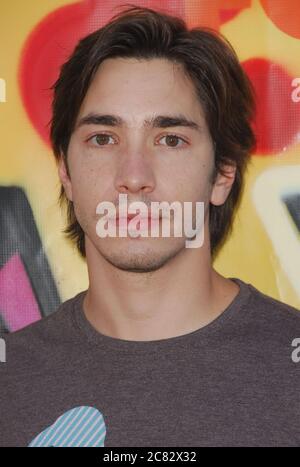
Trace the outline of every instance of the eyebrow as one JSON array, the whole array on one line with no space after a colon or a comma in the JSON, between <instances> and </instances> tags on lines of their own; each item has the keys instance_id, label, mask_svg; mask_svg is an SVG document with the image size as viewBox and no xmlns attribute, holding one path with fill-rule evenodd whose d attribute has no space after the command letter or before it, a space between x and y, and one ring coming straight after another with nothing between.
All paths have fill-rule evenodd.
<instances>
[{"instance_id":1,"label":"eyebrow","mask_svg":"<svg viewBox=\"0 0 300 467\"><path fill-rule=\"evenodd\" d=\"M175 127L179 126L193 129L197 131L201 131L202 127L194 121L187 119L182 113L177 115L159 115L155 117L149 118L144 120L143 125L144 128L164 128ZM89 113L89 114L81 118L76 125L75 130L84 125L100 125L117 127L121 127L125 125L125 121L121 117L114 115L107 114Z\"/></svg>"}]
</instances>

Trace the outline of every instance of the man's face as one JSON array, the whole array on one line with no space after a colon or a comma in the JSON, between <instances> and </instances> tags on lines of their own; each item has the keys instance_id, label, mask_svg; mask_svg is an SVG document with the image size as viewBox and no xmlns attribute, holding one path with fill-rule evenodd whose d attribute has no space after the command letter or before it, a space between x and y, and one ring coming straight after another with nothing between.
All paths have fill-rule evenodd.
<instances>
[{"instance_id":1,"label":"man's face","mask_svg":"<svg viewBox=\"0 0 300 467\"><path fill-rule=\"evenodd\" d=\"M204 201L207 222L207 209L213 193L217 203L223 203L227 193L220 193L220 189L211 185L214 160L213 144L205 120L204 115L193 85L180 66L163 59L142 60L117 58L105 60L99 68L91 84L80 109L75 129L71 137L67 157L69 167L70 179L66 176L65 165L61 162L59 172L68 198L73 201L76 217L85 233L87 255L96 251L117 268L130 271L147 271L159 269L168 261L185 250L185 237L133 237L100 238L95 231L99 216L96 212L96 206L103 201L110 201L118 208L118 194L127 194L128 207L132 201L143 201L150 207L151 201L184 202ZM161 126L144 125L144 120L152 120L158 116L183 117L195 123L199 128L177 125ZM111 122L77 124L91 114L113 115L122 120L122 124Z\"/></svg>"}]
</instances>

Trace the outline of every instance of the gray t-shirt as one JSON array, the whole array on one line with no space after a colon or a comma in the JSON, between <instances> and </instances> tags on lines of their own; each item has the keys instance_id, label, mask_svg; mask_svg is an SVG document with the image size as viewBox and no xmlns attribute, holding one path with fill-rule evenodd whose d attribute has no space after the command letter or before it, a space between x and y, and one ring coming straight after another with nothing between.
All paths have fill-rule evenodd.
<instances>
[{"instance_id":1,"label":"gray t-shirt","mask_svg":"<svg viewBox=\"0 0 300 467\"><path fill-rule=\"evenodd\" d=\"M300 358L294 339L300 338L300 311L263 294L254 287L236 278L230 278L240 285L240 291L229 306L211 323L193 332L181 336L155 341L127 341L100 334L87 320L82 308L84 291L60 305L54 313L23 329L6 336L6 363L0 363L0 446L71 446L140 447L257 446L300 446Z\"/></svg>"}]
</instances>

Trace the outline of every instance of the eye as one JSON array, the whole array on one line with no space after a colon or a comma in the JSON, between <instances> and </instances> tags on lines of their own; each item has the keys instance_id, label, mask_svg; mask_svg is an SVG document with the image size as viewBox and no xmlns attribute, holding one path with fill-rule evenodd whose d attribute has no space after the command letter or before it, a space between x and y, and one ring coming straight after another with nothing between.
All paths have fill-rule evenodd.
<instances>
[{"instance_id":1,"label":"eye","mask_svg":"<svg viewBox=\"0 0 300 467\"><path fill-rule=\"evenodd\" d=\"M112 135L104 133L99 133L95 135L94 135L87 140L87 142L92 142L93 144L94 145L98 147L100 146L104 146L108 144L109 144L109 142L110 138L114 139Z\"/></svg>"},{"instance_id":2,"label":"eye","mask_svg":"<svg viewBox=\"0 0 300 467\"><path fill-rule=\"evenodd\" d=\"M176 149L182 146L183 145L187 144L187 141L186 141L182 138L174 134L168 134L164 136L159 139L161 140L165 138L166 142L166 144L165 145ZM178 142L181 142L180 146L179 144L178 146Z\"/></svg>"}]
</instances>

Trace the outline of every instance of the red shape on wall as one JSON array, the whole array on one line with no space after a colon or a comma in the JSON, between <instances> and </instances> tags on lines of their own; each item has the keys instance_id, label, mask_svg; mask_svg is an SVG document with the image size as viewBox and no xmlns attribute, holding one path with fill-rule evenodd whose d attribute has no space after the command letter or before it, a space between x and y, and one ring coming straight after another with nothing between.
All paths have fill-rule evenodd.
<instances>
[{"instance_id":1,"label":"red shape on wall","mask_svg":"<svg viewBox=\"0 0 300 467\"><path fill-rule=\"evenodd\" d=\"M285 33L293 37L300 39L300 4L299 0L278 0L274 1L266 0L261 0L261 4L265 12L270 19L276 26L278 28Z\"/></svg>"},{"instance_id":2,"label":"red shape on wall","mask_svg":"<svg viewBox=\"0 0 300 467\"><path fill-rule=\"evenodd\" d=\"M241 12L245 9L251 6L251 0L185 0L185 6L186 18L188 26L191 28L199 26L204 26L213 28L218 30L222 24L233 19Z\"/></svg>"},{"instance_id":3,"label":"red shape on wall","mask_svg":"<svg viewBox=\"0 0 300 467\"><path fill-rule=\"evenodd\" d=\"M251 7L251 0L221 0L220 3L220 19L222 24L232 19L242 11L247 8Z\"/></svg>"},{"instance_id":4,"label":"red shape on wall","mask_svg":"<svg viewBox=\"0 0 300 467\"><path fill-rule=\"evenodd\" d=\"M47 125L51 117L51 103L52 93L49 89L56 79L58 75L60 65L65 61L80 37L84 36L88 28L87 19L90 12L87 2L81 2L73 5L68 5L52 12L37 25L32 31L25 43L22 53L19 71L19 82L23 103L31 121L38 132L47 143L49 142L48 137L49 131Z\"/></svg>"},{"instance_id":5,"label":"red shape on wall","mask_svg":"<svg viewBox=\"0 0 300 467\"><path fill-rule=\"evenodd\" d=\"M257 108L257 113L254 125L254 129L257 137L257 147L256 152L260 155L270 155L284 151L291 145L296 143L300 125L300 104L293 102L292 97L292 92L294 88L292 84L293 77L280 65L263 58L255 58L247 61L243 62L243 66L254 86L256 94Z\"/></svg>"}]
</instances>

